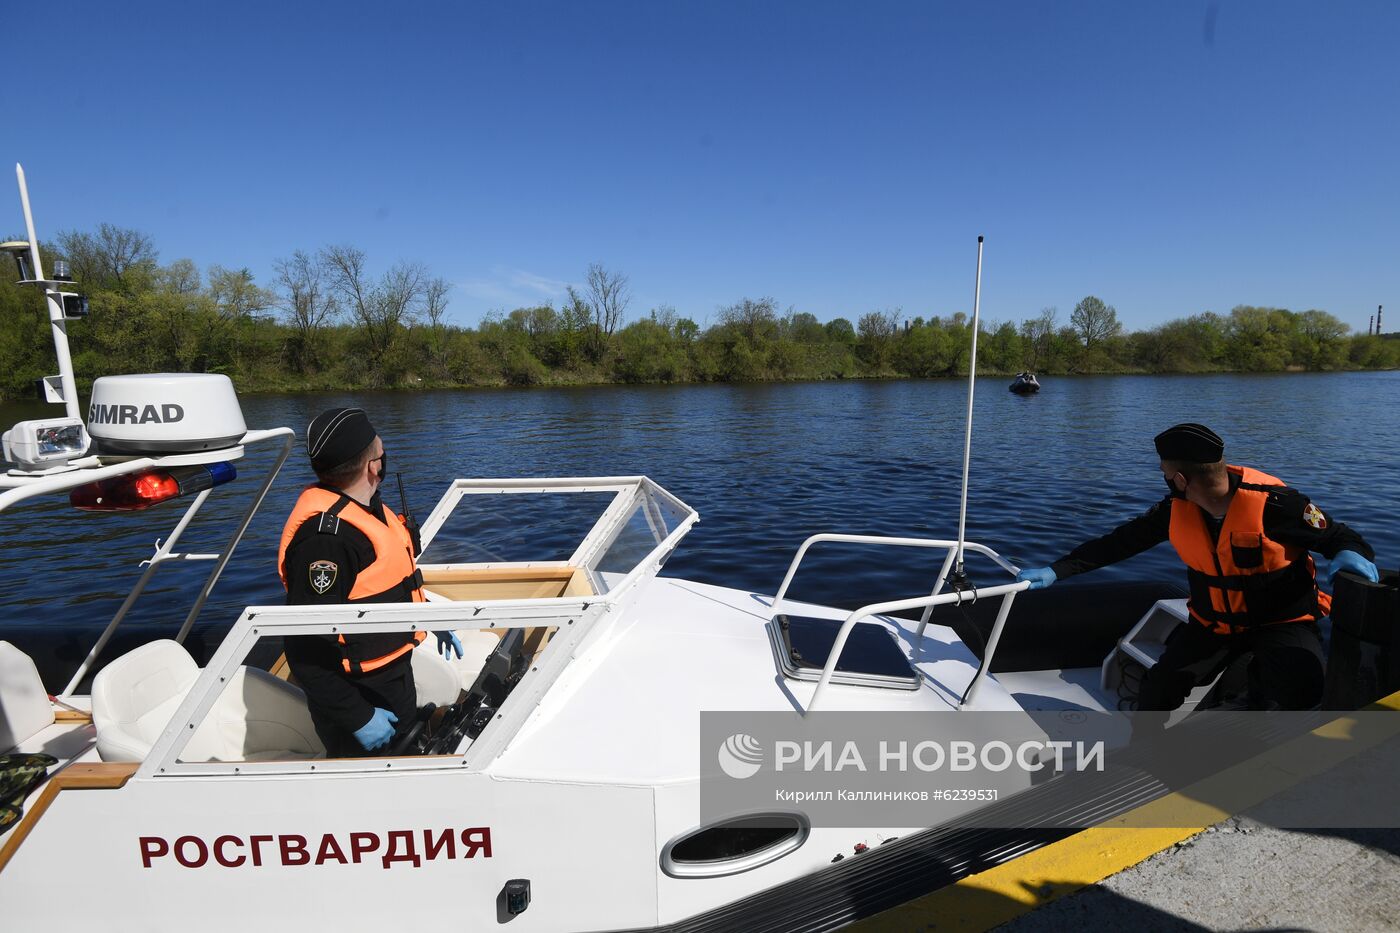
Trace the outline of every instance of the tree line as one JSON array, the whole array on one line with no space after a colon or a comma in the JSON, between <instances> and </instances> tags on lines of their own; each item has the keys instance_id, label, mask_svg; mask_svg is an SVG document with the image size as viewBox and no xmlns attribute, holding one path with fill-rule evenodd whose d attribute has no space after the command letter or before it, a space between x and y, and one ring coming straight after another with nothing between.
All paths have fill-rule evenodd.
<instances>
[{"instance_id":1,"label":"tree line","mask_svg":"<svg viewBox=\"0 0 1400 933\"><path fill-rule=\"evenodd\" d=\"M259 284L249 270L211 266L202 271L187 258L163 265L149 236L105 223L92 232L64 232L43 248L48 261L66 259L77 285L89 295L90 316L68 324L80 386L105 373L171 371L218 372L229 375L241 391L289 391L322 389L728 381L954 376L966 373L972 334L967 314L909 315L900 310L873 311L827 321L767 298L743 298L719 310L708 327L664 304L628 320L631 298L628 276L595 263L560 302L490 313L474 328L449 321L450 284L418 262L399 262L376 276L364 251L346 244L293 253L276 261L271 282ZM1141 331L1125 332L1112 305L1088 295L1064 317L1053 306L1019 321L984 321L978 342L979 371L988 374L1185 373L1400 368L1400 339L1357 334L1328 311L1239 306L1224 314L1206 311ZM54 369L42 294L13 285L11 276L0 274L0 397L21 398Z\"/></svg>"}]
</instances>

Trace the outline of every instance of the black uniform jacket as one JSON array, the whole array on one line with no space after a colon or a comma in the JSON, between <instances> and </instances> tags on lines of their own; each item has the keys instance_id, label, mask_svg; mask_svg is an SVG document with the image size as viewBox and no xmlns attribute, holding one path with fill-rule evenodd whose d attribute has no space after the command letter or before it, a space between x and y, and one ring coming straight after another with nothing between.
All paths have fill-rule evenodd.
<instances>
[{"instance_id":1,"label":"black uniform jacket","mask_svg":"<svg viewBox=\"0 0 1400 933\"><path fill-rule=\"evenodd\" d=\"M1373 551L1360 535L1346 526L1327 517L1320 529L1304 520L1304 513L1310 502L1306 495L1292 487L1280 486L1270 490L1264 509L1264 530L1268 537L1282 544L1295 546L1319 553L1330 559L1343 550L1351 550L1373 560ZM1167 495L1142 514L1124 523L1105 535L1080 545L1050 565L1057 578L1063 579L1121 561L1168 540L1173 496ZM1206 514L1206 525L1217 537L1222 521ZM1240 477L1230 472L1229 477L1232 490L1238 486Z\"/></svg>"},{"instance_id":2,"label":"black uniform jacket","mask_svg":"<svg viewBox=\"0 0 1400 933\"><path fill-rule=\"evenodd\" d=\"M358 573L375 561L375 552L369 538L348 522L341 521L336 534L317 533L317 521L309 519L302 524L287 547L285 562L289 605L340 604L347 603ZM368 722L374 708L363 696L343 667L343 653L335 635L288 636L283 647L293 672L320 713L351 734ZM308 571L311 562L320 560L331 561L338 569L334 582L323 594L311 587ZM376 491L367 510L383 521L380 495ZM381 600L370 599L366 601L391 601L403 598L392 590ZM415 554L420 546L416 527L410 526ZM408 663L410 657L406 654L401 661Z\"/></svg>"}]
</instances>

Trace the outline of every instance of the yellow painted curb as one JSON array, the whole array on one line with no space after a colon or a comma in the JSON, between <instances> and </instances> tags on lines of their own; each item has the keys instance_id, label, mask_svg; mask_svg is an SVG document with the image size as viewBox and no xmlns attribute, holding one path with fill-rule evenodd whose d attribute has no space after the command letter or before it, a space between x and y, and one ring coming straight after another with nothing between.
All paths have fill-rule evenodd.
<instances>
[{"instance_id":1,"label":"yellow painted curb","mask_svg":"<svg viewBox=\"0 0 1400 933\"><path fill-rule=\"evenodd\" d=\"M1132 866L1308 778L1324 772L1376 744L1400 734L1400 716L1359 718L1348 714L1191 786L1148 803L1101 826L1090 828L848 927L858 933L893 931L937 931L941 933L976 933L990 929ZM1400 692L1366 707L1366 711L1400 710Z\"/></svg>"}]
</instances>

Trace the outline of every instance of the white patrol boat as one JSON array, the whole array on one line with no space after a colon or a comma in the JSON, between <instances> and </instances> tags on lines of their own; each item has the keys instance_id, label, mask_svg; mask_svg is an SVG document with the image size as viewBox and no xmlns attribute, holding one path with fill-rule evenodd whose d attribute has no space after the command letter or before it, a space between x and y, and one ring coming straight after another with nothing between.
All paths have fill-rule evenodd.
<instances>
[{"instance_id":1,"label":"white patrol boat","mask_svg":"<svg viewBox=\"0 0 1400 933\"><path fill-rule=\"evenodd\" d=\"M45 279L22 172L18 172L29 240L8 244L26 282L46 292L61 375L44 382L66 417L19 423L6 434L0 510L56 494L87 510L131 510L182 497L189 502L106 629L58 695L50 696L28 655L0 640L0 752L13 767L40 765L21 797L23 816L0 839L0 897L8 925L134 930L355 929L574 930L827 928L932 886L936 872L1005 860L1038 843L986 833L934 838L930 826L824 828L795 803L701 820L700 783L718 759L700 744L701 712L901 711L950 718L964 710L1115 709L1134 664L1150 665L1166 633L1185 617L1183 600L1147 601L1077 659L1061 644L1052 659L1014 644L1015 567L985 546L958 541L823 534L803 541L772 596L657 575L699 516L692 507L645 476L452 480L422 526L427 603L246 608L202 669L182 645L295 442L291 429L247 430L230 381L219 375L134 375L97 379L86 420L79 411L64 322L86 310L62 273ZM459 634L467 656L449 663L426 644L412 655L419 700L435 709L393 748L358 759L328 760L279 649L284 636L445 629ZM926 597L873 599L854 611L791 601L786 594L811 548L832 543L942 554L941 568ZM474 560L459 546L486 502L495 510L524 502L600 501L596 519L566 560ZM153 575L169 562L203 557L213 569L170 635L95 664ZM255 445L276 451L219 554L180 554L180 536ZM969 599L960 578L964 554L974 555L1001 581L978 589L979 614L938 625L933 610ZM718 754L742 759L749 750L739 735ZM994 663L1004 628L1015 663Z\"/></svg>"}]
</instances>

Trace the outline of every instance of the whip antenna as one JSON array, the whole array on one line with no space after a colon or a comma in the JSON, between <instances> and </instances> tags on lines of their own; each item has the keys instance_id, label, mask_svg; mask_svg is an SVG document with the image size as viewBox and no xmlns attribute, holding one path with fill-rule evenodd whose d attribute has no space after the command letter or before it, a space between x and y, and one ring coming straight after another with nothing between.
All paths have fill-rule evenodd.
<instances>
[{"instance_id":1,"label":"whip antenna","mask_svg":"<svg viewBox=\"0 0 1400 933\"><path fill-rule=\"evenodd\" d=\"M401 472L396 472L396 479L402 507L404 515L408 522L416 524L416 521L406 499L406 495Z\"/></svg>"},{"instance_id":2,"label":"whip antenna","mask_svg":"<svg viewBox=\"0 0 1400 933\"><path fill-rule=\"evenodd\" d=\"M961 497L955 565L950 580L955 589L961 589L966 583L966 575L964 571L964 550L970 452L971 447L978 335L980 328L980 283L982 267L983 237L978 235L978 242L971 345L964 452L963 456Z\"/></svg>"}]
</instances>

